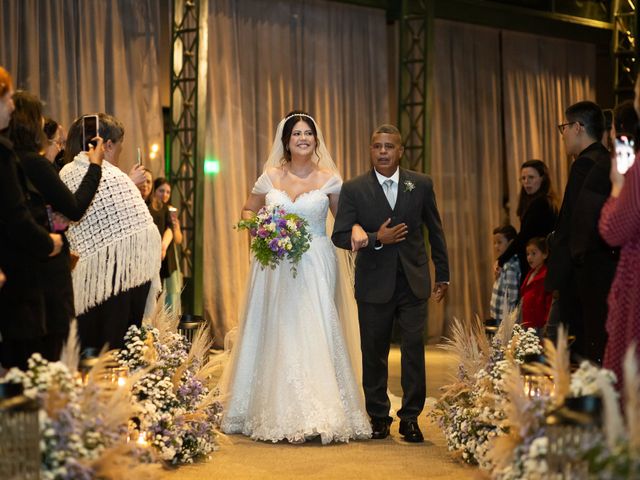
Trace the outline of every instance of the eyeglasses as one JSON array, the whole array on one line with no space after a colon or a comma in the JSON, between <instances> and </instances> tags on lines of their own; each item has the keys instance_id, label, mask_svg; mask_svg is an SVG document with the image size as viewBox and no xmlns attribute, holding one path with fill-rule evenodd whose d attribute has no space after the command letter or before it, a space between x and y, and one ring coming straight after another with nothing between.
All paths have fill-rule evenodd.
<instances>
[{"instance_id":1,"label":"eyeglasses","mask_svg":"<svg viewBox=\"0 0 640 480\"><path fill-rule=\"evenodd\" d=\"M584 126L585 125L581 122L577 121L572 121L574 122L569 122L557 125L558 131L559 129L560 134L563 134L565 128L568 126L576 123L582 126Z\"/></svg>"}]
</instances>

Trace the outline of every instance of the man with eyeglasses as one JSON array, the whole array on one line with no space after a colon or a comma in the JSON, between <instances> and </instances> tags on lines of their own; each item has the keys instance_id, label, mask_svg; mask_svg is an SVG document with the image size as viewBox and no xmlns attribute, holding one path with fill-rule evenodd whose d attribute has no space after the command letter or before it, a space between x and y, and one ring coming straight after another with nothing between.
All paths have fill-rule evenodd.
<instances>
[{"instance_id":1,"label":"man with eyeglasses","mask_svg":"<svg viewBox=\"0 0 640 480\"><path fill-rule=\"evenodd\" d=\"M558 126L568 155L575 157L571 168L555 230L550 239L550 254L545 285L547 290L556 292L558 313L562 322L569 325L570 332L577 337L572 350L576 357L589 359L601 364L606 342L607 297L617 263L617 252L611 249L600 237L597 226L600 211L611 189L609 174L611 162L609 152L602 142L605 125L605 119L601 108L593 102L582 101L568 107L565 112L565 121Z\"/></svg>"}]
</instances>

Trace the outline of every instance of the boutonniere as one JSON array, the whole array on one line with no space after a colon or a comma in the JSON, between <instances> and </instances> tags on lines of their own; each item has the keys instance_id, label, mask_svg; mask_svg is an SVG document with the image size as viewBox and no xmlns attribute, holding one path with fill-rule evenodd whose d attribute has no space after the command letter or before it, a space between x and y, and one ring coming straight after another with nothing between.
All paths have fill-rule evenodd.
<instances>
[{"instance_id":1,"label":"boutonniere","mask_svg":"<svg viewBox=\"0 0 640 480\"><path fill-rule=\"evenodd\" d=\"M414 190L415 188L415 184L411 181L409 180L405 180L404 183L404 191L406 192L410 192Z\"/></svg>"}]
</instances>

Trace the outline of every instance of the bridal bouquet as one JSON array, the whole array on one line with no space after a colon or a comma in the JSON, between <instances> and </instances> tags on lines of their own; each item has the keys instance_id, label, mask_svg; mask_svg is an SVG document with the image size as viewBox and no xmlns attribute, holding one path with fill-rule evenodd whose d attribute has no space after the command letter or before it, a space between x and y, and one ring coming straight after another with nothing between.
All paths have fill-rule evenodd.
<instances>
[{"instance_id":1,"label":"bridal bouquet","mask_svg":"<svg viewBox=\"0 0 640 480\"><path fill-rule=\"evenodd\" d=\"M239 230L247 229L252 237L251 244L251 249L257 261L264 267L275 268L285 256L291 264L291 271L296 275L296 265L300 260L303 254L309 249L311 237L306 220L293 213L288 213L279 205L268 205L261 208L256 215L249 219L240 221L236 226Z\"/></svg>"}]
</instances>

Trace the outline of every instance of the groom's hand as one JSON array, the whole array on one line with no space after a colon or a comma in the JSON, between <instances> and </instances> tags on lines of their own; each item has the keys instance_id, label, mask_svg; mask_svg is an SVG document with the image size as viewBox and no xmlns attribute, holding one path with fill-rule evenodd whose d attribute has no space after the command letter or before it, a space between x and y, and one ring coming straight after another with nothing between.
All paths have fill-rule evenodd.
<instances>
[{"instance_id":1,"label":"groom's hand","mask_svg":"<svg viewBox=\"0 0 640 480\"><path fill-rule=\"evenodd\" d=\"M433 296L435 301L439 303L444 297L446 292L448 288L448 284L446 283L436 283L433 289Z\"/></svg>"},{"instance_id":2,"label":"groom's hand","mask_svg":"<svg viewBox=\"0 0 640 480\"><path fill-rule=\"evenodd\" d=\"M408 232L408 228L406 224L402 223L390 228L387 226L391 223L391 218L389 218L381 225L377 233L377 240L384 245L393 244L398 243L402 241L406 238Z\"/></svg>"}]
</instances>

